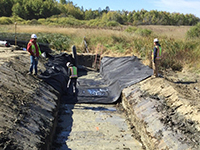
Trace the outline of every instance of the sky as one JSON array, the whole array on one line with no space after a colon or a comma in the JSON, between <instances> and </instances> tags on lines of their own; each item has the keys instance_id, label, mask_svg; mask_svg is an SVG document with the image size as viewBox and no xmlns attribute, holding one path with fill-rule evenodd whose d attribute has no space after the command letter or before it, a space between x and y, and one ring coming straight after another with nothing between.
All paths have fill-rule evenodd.
<instances>
[{"instance_id":1,"label":"sky","mask_svg":"<svg viewBox=\"0 0 200 150\"><path fill-rule=\"evenodd\" d=\"M195 15L195 16L200 18L200 0L94 0L69 0L73 2L73 4L79 7L83 7L84 10L88 9L97 10L98 10L100 7L102 11L104 9L108 6L110 9L115 11L120 10L120 11L124 10L128 11L139 10L143 9L148 11L153 10L162 11L166 11L171 13L176 12L176 13L191 14Z\"/></svg>"}]
</instances>

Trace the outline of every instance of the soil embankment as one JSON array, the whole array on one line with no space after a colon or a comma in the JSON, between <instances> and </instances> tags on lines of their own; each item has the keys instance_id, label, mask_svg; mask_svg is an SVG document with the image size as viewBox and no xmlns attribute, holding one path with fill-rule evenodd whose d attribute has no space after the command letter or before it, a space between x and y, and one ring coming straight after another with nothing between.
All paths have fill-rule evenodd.
<instances>
[{"instance_id":1,"label":"soil embankment","mask_svg":"<svg viewBox=\"0 0 200 150\"><path fill-rule=\"evenodd\" d=\"M199 77L186 72L179 73L167 72L164 78L149 78L137 84L131 86L123 90L123 98L122 102L124 107L127 112L127 117L131 123L131 130L137 130L134 135L142 141L143 146L150 150L161 149L174 149L178 150L187 149L191 149L195 150L200 149L200 107L199 103L200 99L200 88ZM57 109L59 106L59 94L53 88L34 76L27 75L29 66L29 56L26 51L18 50L14 50L11 48L0 47L0 96L0 149L44 149L44 147L51 150L51 145L47 145L52 142L53 131L58 112ZM80 128L72 127L66 134L71 134L66 144L71 147L79 145L74 145L73 141L78 142L82 137L85 141L89 132L95 139L94 135L98 134L100 139L96 142L101 142L103 135L100 130L106 130L107 125L113 126L113 130L108 132L109 136L115 135L116 142L121 135L123 138L130 137L131 133L126 132L122 128L120 135L114 134L116 125L111 124L117 120L114 116L114 112L105 113L105 112L96 111L99 107L88 105L77 105L73 107L73 125L79 125L83 122L83 132ZM131 149L128 145L132 144L128 138L124 145L123 141L118 147L121 148ZM45 70L45 60L41 59L38 66L41 71ZM72 117L71 105L68 105L67 108L63 108L64 112L68 114ZM96 120L88 118L87 123L83 118L79 118L80 114L98 119ZM95 140L91 140L87 143L92 145ZM111 110L107 107L103 111ZM142 146L136 142L136 146ZM92 122L94 126L89 126ZM98 126L95 125L98 121ZM111 123L108 122L113 119ZM104 118L99 118L101 116ZM101 144L99 144L102 149Z\"/></svg>"},{"instance_id":2,"label":"soil embankment","mask_svg":"<svg viewBox=\"0 0 200 150\"><path fill-rule=\"evenodd\" d=\"M128 116L136 130L138 131L145 146L148 150L156 149L191 150L191 149L195 150L200 149L200 111L200 107L199 103L200 99L200 83L196 80L199 77L190 73L185 72L183 73L177 73L175 77L173 73L167 74L167 78L150 78L128 88L123 91L123 105L127 111Z\"/></svg>"},{"instance_id":3,"label":"soil embankment","mask_svg":"<svg viewBox=\"0 0 200 150\"><path fill-rule=\"evenodd\" d=\"M0 149L9 150L28 149L43 149L44 147L48 147L51 145L44 145L47 143L51 143L52 137L48 136L53 132L54 124L54 120L57 115L58 97L59 95L53 88L41 81L36 77L32 75L27 75L30 64L29 55L26 51L20 50L16 50L10 46L10 48L0 47L0 112ZM40 59L39 68L41 69L45 69L43 64L42 64Z\"/></svg>"}]
</instances>

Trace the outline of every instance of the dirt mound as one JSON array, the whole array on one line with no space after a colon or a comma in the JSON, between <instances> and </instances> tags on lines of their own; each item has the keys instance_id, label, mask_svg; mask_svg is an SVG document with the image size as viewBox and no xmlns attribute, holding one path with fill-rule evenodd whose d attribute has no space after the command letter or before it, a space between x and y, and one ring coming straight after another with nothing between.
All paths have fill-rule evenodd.
<instances>
[{"instance_id":1,"label":"dirt mound","mask_svg":"<svg viewBox=\"0 0 200 150\"><path fill-rule=\"evenodd\" d=\"M29 56L26 51L16 50L12 47L10 48L0 47L0 54L1 52L0 61L0 120L0 149L38 149L42 147L47 139L53 127L54 115L56 108L56 102L58 93L49 86L41 81L35 76L27 75L30 64ZM40 61L39 66L40 69L45 69L42 63Z\"/></svg>"},{"instance_id":2,"label":"dirt mound","mask_svg":"<svg viewBox=\"0 0 200 150\"><path fill-rule=\"evenodd\" d=\"M200 142L200 103L199 105L200 99L200 84L198 81L198 75L186 71L175 73L171 71L165 72L164 78L150 78L130 87L123 92L125 93L124 100L125 106L130 118L131 118L133 125L140 133L142 140L147 149L199 149L200 145L199 140Z\"/></svg>"}]
</instances>

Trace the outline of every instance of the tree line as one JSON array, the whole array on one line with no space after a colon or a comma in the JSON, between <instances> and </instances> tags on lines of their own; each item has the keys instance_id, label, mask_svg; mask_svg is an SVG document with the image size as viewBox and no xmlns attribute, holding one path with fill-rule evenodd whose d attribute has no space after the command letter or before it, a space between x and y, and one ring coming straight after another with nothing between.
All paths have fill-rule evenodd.
<instances>
[{"instance_id":1,"label":"tree line","mask_svg":"<svg viewBox=\"0 0 200 150\"><path fill-rule=\"evenodd\" d=\"M0 17L4 16L6 17L17 16L23 19L28 20L44 18L55 17L61 18L62 17L72 17L79 20L88 20L101 19L105 21L113 21L118 23L122 25L195 25L200 22L200 18L199 18L192 14L171 13L164 11L160 11L154 10L148 11L143 9L136 11L135 10L131 11L120 10L116 11L111 11L108 5L103 11L100 7L98 10L84 10L83 6L79 7L71 1L61 0L59 2L55 0L0 0Z\"/></svg>"}]
</instances>

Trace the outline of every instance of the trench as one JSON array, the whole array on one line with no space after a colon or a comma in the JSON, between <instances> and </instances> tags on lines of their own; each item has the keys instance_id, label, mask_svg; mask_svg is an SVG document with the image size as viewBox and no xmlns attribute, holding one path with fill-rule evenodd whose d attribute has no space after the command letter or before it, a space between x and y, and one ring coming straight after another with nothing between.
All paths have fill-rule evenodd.
<instances>
[{"instance_id":1,"label":"trench","mask_svg":"<svg viewBox=\"0 0 200 150\"><path fill-rule=\"evenodd\" d=\"M132 130L131 127L132 127L121 104L121 95L115 102L110 104L99 102L95 103L94 100L91 104L90 97L86 97L88 102L78 102L76 96L68 94L64 94L61 98L60 106L57 119L57 126L52 145L52 149L59 150L66 150L85 149L89 150L98 149L106 149L110 150L119 149L125 149L129 150L134 149L145 149L136 131ZM95 56L91 55L86 56L79 56L79 65L85 68L79 70L79 78L77 84L83 80L90 79L96 80L99 76L99 70L92 68L92 64ZM91 99L94 97L91 95ZM118 93L121 94L121 91Z\"/></svg>"},{"instance_id":2,"label":"trench","mask_svg":"<svg viewBox=\"0 0 200 150\"><path fill-rule=\"evenodd\" d=\"M32 76L26 75L27 66L28 64L23 52L11 50L12 53L23 54L22 56L16 57L3 65L1 74L2 80L5 84L1 84L1 90L5 93L7 88L10 88L8 98L10 102L10 93L20 93L17 99L24 99L19 105L14 102L14 107L19 107L20 114L14 115L16 121L12 123L2 119L2 125L6 127L5 130L9 130L9 134L2 134L1 147L3 140L14 140L2 146L11 149L18 146L22 149L38 149L88 149L106 149L110 150L115 149L178 149L199 149L199 123L192 120L188 119L181 113L180 108L185 105L176 102L177 107L172 107L173 99L170 99L171 95L167 96L167 104L165 99L162 95L150 95L143 87L149 84L152 90L156 90L152 87L158 86L162 88L171 86L162 78L156 79L150 78L139 84L135 84L147 78L151 75L152 70L142 65L136 57L124 57L120 58L106 57L102 59L99 71L97 71L92 67L95 57L94 55L77 55L77 59L79 74L78 96L74 96L67 93L66 88L67 77L66 66L66 62L71 60L74 61L72 55L63 53L55 56L49 56L50 62L46 64L46 71L42 72L42 79L53 86L51 87L43 83L38 84L41 80ZM36 96L32 98L32 95L25 95L28 98L24 98L24 91L19 88L16 89L19 85L31 88L33 85L28 85L26 81L37 81L34 85L37 85ZM3 108L3 113L12 116L12 111L8 113ZM193 113L193 107L191 112L188 111L184 114ZM159 84L152 86L156 80ZM24 109L24 104L29 107ZM182 97L178 102L183 101ZM27 105L33 103L37 105ZM18 128L8 128L16 126ZM33 120L42 120L38 121L33 122ZM40 67L45 69L43 65ZM2 105L2 108L6 105ZM6 81L11 80L11 82Z\"/></svg>"},{"instance_id":3,"label":"trench","mask_svg":"<svg viewBox=\"0 0 200 150\"><path fill-rule=\"evenodd\" d=\"M137 57L125 57L119 58L109 57L101 59L101 64L97 70L94 66L95 55L78 55L74 55L62 54L53 58L47 66L49 67L49 71L43 74L43 79L55 88L61 95L58 115L55 120L57 120L55 127L55 134L50 136L54 138L51 143L47 144L50 149L62 150L69 149L110 149L144 149L144 147L140 140L139 136L136 131L133 131L123 110L119 107L121 99L121 93L123 89L146 78L152 74L152 70L141 64ZM66 68L65 64L69 61L73 62L78 67L77 91L77 95L72 95L72 87L66 90L66 83L68 79L66 76ZM125 69L129 67L133 67L133 70Z\"/></svg>"},{"instance_id":4,"label":"trench","mask_svg":"<svg viewBox=\"0 0 200 150\"><path fill-rule=\"evenodd\" d=\"M142 90L139 84L136 84L152 75L152 70L140 63L139 59L135 57L120 57L122 58L106 57L102 58L99 73L92 68L92 62L93 64L95 55L77 55L78 74L79 73L77 88L78 94L74 96L67 92L65 88L67 80L67 74L65 74L66 62L72 59L68 54L62 54L52 59L54 63L49 64L50 72L55 72L46 81L50 83L62 96L60 100L59 114L56 119L58 120L57 124L56 133L53 140L49 143L52 144L49 149L62 150L69 149L67 150L85 149L89 150L98 149L112 150L117 149L150 149L194 149L198 148L198 143L196 143L198 136L192 136L193 141L190 140L190 137L186 139L186 135L173 129L166 128L166 124L163 121L167 114L159 111L162 106L167 108L166 112L172 112L169 105L166 107L165 101L162 97L152 96ZM119 110L121 104L123 109ZM151 77L149 80L155 81ZM175 113L175 117L180 115ZM59 61L55 59L59 57ZM183 125L178 123L177 125ZM160 78L159 80L164 80Z\"/></svg>"}]
</instances>

